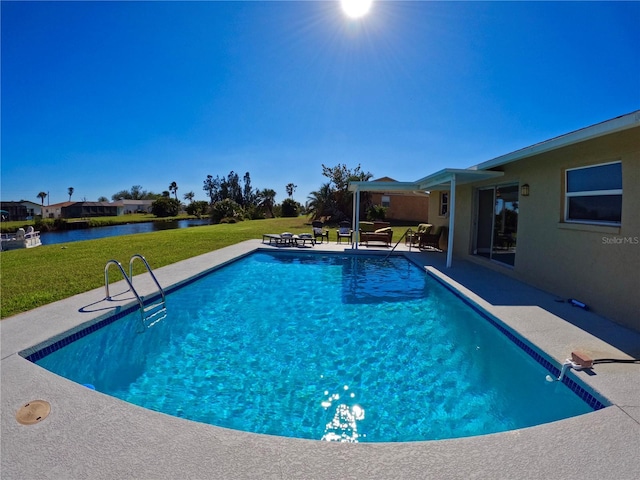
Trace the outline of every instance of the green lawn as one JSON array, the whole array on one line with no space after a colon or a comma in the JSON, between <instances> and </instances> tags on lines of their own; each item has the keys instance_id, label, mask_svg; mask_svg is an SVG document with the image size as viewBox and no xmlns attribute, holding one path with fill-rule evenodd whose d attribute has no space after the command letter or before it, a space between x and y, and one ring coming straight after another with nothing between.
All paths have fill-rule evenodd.
<instances>
[{"instance_id":1,"label":"green lawn","mask_svg":"<svg viewBox=\"0 0 640 480\"><path fill-rule=\"evenodd\" d=\"M4 318L96 288L104 286L104 270L107 260L114 259L120 261L126 268L131 255L138 253L144 255L153 269L250 239L261 239L263 233L281 233L287 231L294 233L312 232L307 217L242 221L235 224L225 224L178 229L45 246L29 249L16 250L0 253L0 318ZM134 273L141 273L144 267L141 262L136 262Z\"/></svg>"}]
</instances>

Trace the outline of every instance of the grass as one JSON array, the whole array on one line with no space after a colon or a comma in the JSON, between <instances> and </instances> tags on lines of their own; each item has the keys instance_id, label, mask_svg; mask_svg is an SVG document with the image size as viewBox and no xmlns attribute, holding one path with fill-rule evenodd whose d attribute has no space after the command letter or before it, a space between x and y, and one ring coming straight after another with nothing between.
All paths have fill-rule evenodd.
<instances>
[{"instance_id":1,"label":"grass","mask_svg":"<svg viewBox=\"0 0 640 480\"><path fill-rule=\"evenodd\" d=\"M30 249L14 250L0 253L0 318L4 318L96 288L104 286L104 267L109 259L119 260L127 269L130 257L137 253L143 254L153 269L157 268L250 239L261 239L263 233L280 233L286 231L294 233L310 232L309 220L305 217L243 221L235 224L225 224L177 229L44 246ZM134 273L141 273L144 268L140 261L135 263Z\"/></svg>"}]
</instances>

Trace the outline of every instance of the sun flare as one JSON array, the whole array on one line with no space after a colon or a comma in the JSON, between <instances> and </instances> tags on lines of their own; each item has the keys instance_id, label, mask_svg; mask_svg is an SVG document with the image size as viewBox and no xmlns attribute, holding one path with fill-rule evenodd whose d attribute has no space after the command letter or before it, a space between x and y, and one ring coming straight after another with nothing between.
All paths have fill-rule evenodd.
<instances>
[{"instance_id":1,"label":"sun flare","mask_svg":"<svg viewBox=\"0 0 640 480\"><path fill-rule=\"evenodd\" d=\"M364 16L370 11L372 4L372 0L342 0L340 1L343 12L350 18L356 19Z\"/></svg>"}]
</instances>

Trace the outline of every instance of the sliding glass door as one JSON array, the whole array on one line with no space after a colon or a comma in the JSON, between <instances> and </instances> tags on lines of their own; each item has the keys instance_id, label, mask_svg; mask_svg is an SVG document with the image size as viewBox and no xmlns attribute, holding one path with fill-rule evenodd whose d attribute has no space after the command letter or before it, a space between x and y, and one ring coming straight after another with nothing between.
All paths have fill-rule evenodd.
<instances>
[{"instance_id":1,"label":"sliding glass door","mask_svg":"<svg viewBox=\"0 0 640 480\"><path fill-rule=\"evenodd\" d=\"M474 254L496 261L513 266L515 262L515 258L517 239L518 203L518 184L505 185L479 189L477 193L476 227L475 236Z\"/></svg>"}]
</instances>

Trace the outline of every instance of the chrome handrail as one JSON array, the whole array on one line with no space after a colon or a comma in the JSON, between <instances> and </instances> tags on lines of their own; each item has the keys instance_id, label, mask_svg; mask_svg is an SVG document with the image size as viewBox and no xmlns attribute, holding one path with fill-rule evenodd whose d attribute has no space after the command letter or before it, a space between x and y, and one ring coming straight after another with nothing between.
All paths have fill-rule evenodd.
<instances>
[{"instance_id":1,"label":"chrome handrail","mask_svg":"<svg viewBox=\"0 0 640 480\"><path fill-rule=\"evenodd\" d=\"M109 266L116 265L121 272L124 279L129 286L129 290L133 292L139 304L141 316L141 323L144 331L145 327L149 328L159 321L166 317L166 300L165 293L145 258L139 254L135 254L130 258L129 267L129 275L128 277L122 265L119 261L113 259L108 261L105 266L105 286L106 300L111 300L111 296L109 290ZM159 290L162 297L162 302L154 305L145 306L143 298L137 292L133 285L133 263L136 258L141 259ZM163 315L150 323L146 323L159 314ZM157 307L161 307L161 310L156 310ZM153 312L147 316L147 312Z\"/></svg>"},{"instance_id":2,"label":"chrome handrail","mask_svg":"<svg viewBox=\"0 0 640 480\"><path fill-rule=\"evenodd\" d=\"M388 259L388 258L394 251L399 244L409 233L413 234L413 230L410 226L403 234L397 242L389 253L385 256L384 260ZM409 250L411 250L411 243L409 246Z\"/></svg>"},{"instance_id":3,"label":"chrome handrail","mask_svg":"<svg viewBox=\"0 0 640 480\"><path fill-rule=\"evenodd\" d=\"M106 300L111 300L111 297L109 293L109 281L108 274L110 265L116 265L121 272L129 287L136 297L141 308L144 309L144 304L142 299L133 286L131 281L124 270L121 263L119 261L112 259L107 262L105 268L105 286Z\"/></svg>"},{"instance_id":4,"label":"chrome handrail","mask_svg":"<svg viewBox=\"0 0 640 480\"><path fill-rule=\"evenodd\" d=\"M153 279L161 294L163 302L166 302L165 292L159 283L151 268L145 258L145 257L139 254L135 254L130 258L129 267L129 276L131 280L131 285L133 282L133 263L136 258L139 258L144 264L152 279Z\"/></svg>"}]
</instances>

